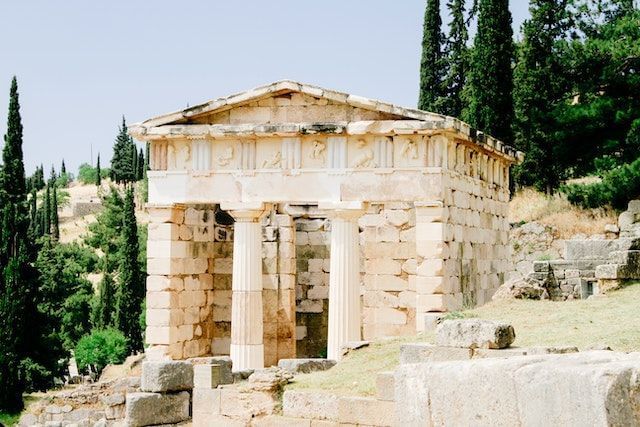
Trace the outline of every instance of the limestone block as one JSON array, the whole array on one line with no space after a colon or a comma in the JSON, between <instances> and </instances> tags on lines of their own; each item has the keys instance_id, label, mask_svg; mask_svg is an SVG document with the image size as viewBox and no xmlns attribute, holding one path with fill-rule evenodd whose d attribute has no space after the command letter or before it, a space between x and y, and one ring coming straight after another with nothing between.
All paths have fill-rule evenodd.
<instances>
[{"instance_id":1,"label":"limestone block","mask_svg":"<svg viewBox=\"0 0 640 427\"><path fill-rule=\"evenodd\" d=\"M251 423L252 427L311 427L311 420L307 420L298 418L293 418L274 415L271 415L266 417L256 420Z\"/></svg>"},{"instance_id":2,"label":"limestone block","mask_svg":"<svg viewBox=\"0 0 640 427\"><path fill-rule=\"evenodd\" d=\"M298 304L296 308L296 312L303 313L323 313L323 304L322 300L303 300Z\"/></svg>"},{"instance_id":3,"label":"limestone block","mask_svg":"<svg viewBox=\"0 0 640 427\"><path fill-rule=\"evenodd\" d=\"M185 225L180 225L178 231L178 236L179 240L184 241L189 241L193 240L193 231L192 227Z\"/></svg>"},{"instance_id":4,"label":"limestone block","mask_svg":"<svg viewBox=\"0 0 640 427\"><path fill-rule=\"evenodd\" d=\"M221 382L221 366L218 364L198 364L193 366L194 385L193 385L194 389L200 388L211 389L215 389Z\"/></svg>"},{"instance_id":5,"label":"limestone block","mask_svg":"<svg viewBox=\"0 0 640 427\"><path fill-rule=\"evenodd\" d=\"M193 387L193 367L191 363L180 361L168 361L164 362L143 362L142 366L141 387L141 391L152 392L171 392L189 390Z\"/></svg>"},{"instance_id":6,"label":"limestone block","mask_svg":"<svg viewBox=\"0 0 640 427\"><path fill-rule=\"evenodd\" d=\"M147 258L147 273L151 275L179 275L184 273L184 259L168 258Z\"/></svg>"},{"instance_id":7,"label":"limestone block","mask_svg":"<svg viewBox=\"0 0 640 427\"><path fill-rule=\"evenodd\" d=\"M435 223L446 222L449 218L449 209L445 207L439 206L418 206L417 203L415 208L416 216L416 223L420 223L437 222Z\"/></svg>"},{"instance_id":8,"label":"limestone block","mask_svg":"<svg viewBox=\"0 0 640 427\"><path fill-rule=\"evenodd\" d=\"M296 253L295 246L292 242L282 242L278 247L278 256L285 258L294 258L296 257Z\"/></svg>"},{"instance_id":9,"label":"limestone block","mask_svg":"<svg viewBox=\"0 0 640 427\"><path fill-rule=\"evenodd\" d=\"M410 344L403 344L400 348L400 364L407 364L431 362L436 362L454 360L468 360L472 358L473 350L466 348L446 347L423 343L414 343Z\"/></svg>"},{"instance_id":10,"label":"limestone block","mask_svg":"<svg viewBox=\"0 0 640 427\"><path fill-rule=\"evenodd\" d=\"M405 325L407 322L407 315L405 311L398 309L386 307L379 307L374 309L373 310L373 320L375 321L369 323L383 324L400 325Z\"/></svg>"},{"instance_id":11,"label":"limestone block","mask_svg":"<svg viewBox=\"0 0 640 427\"><path fill-rule=\"evenodd\" d=\"M482 420L483 425L590 425L597 426L620 425L635 425L640 423L640 402L634 396L640 386L638 356L609 352L587 352L570 355L554 355L522 357L400 366L395 374L396 386L396 422L400 425L473 425ZM557 396L572 396L572 399L558 399Z\"/></svg>"},{"instance_id":12,"label":"limestone block","mask_svg":"<svg viewBox=\"0 0 640 427\"><path fill-rule=\"evenodd\" d=\"M391 371L384 371L378 373L376 377L376 399L384 401L394 401L395 397L395 392L394 373Z\"/></svg>"},{"instance_id":13,"label":"limestone block","mask_svg":"<svg viewBox=\"0 0 640 427\"><path fill-rule=\"evenodd\" d=\"M248 423L252 418L260 416L273 414L278 402L272 394L268 392L252 391L241 390L236 387L231 388L221 388L221 414L227 416L240 419Z\"/></svg>"},{"instance_id":14,"label":"limestone block","mask_svg":"<svg viewBox=\"0 0 640 427\"><path fill-rule=\"evenodd\" d=\"M215 258L214 261L214 265L213 274L232 274L233 268L233 260L230 258Z\"/></svg>"},{"instance_id":15,"label":"limestone block","mask_svg":"<svg viewBox=\"0 0 640 427\"><path fill-rule=\"evenodd\" d=\"M387 222L392 225L396 227L400 227L408 223L410 219L410 215L408 211L404 210L384 209L382 215Z\"/></svg>"},{"instance_id":16,"label":"limestone block","mask_svg":"<svg viewBox=\"0 0 640 427\"><path fill-rule=\"evenodd\" d=\"M262 245L262 258L276 258L278 255L278 243L276 242L263 242Z\"/></svg>"},{"instance_id":17,"label":"limestone block","mask_svg":"<svg viewBox=\"0 0 640 427\"><path fill-rule=\"evenodd\" d=\"M168 223L154 224L156 223L150 223L148 226L148 237L149 245L154 244L151 242L160 241L174 241L179 240L180 233L179 232L179 225Z\"/></svg>"},{"instance_id":18,"label":"limestone block","mask_svg":"<svg viewBox=\"0 0 640 427\"><path fill-rule=\"evenodd\" d=\"M334 395L321 392L294 390L286 390L283 396L282 408L284 416L290 417L311 419L337 421L338 419L338 397Z\"/></svg>"},{"instance_id":19,"label":"limestone block","mask_svg":"<svg viewBox=\"0 0 640 427\"><path fill-rule=\"evenodd\" d=\"M362 215L358 220L358 224L360 228L371 227L375 227L382 226L385 222L386 218L382 215L377 213L375 214L368 214Z\"/></svg>"},{"instance_id":20,"label":"limestone block","mask_svg":"<svg viewBox=\"0 0 640 427\"><path fill-rule=\"evenodd\" d=\"M416 286L416 292L423 295L436 294L445 294L451 292L450 281L447 277L438 276L434 277L416 276L415 280Z\"/></svg>"},{"instance_id":21,"label":"limestone block","mask_svg":"<svg viewBox=\"0 0 640 427\"><path fill-rule=\"evenodd\" d=\"M364 278L365 289L369 290L388 291L401 291L409 289L408 281L396 275L382 274L366 274Z\"/></svg>"},{"instance_id":22,"label":"limestone block","mask_svg":"<svg viewBox=\"0 0 640 427\"><path fill-rule=\"evenodd\" d=\"M169 326L155 326L147 325L145 332L145 339L148 344L163 344L168 345L172 343L172 339L171 330Z\"/></svg>"},{"instance_id":23,"label":"limestone block","mask_svg":"<svg viewBox=\"0 0 640 427\"><path fill-rule=\"evenodd\" d=\"M328 299L329 295L329 287L327 286L314 286L308 290L307 293L307 298L311 299L312 300L319 300Z\"/></svg>"},{"instance_id":24,"label":"limestone block","mask_svg":"<svg viewBox=\"0 0 640 427\"><path fill-rule=\"evenodd\" d=\"M430 277L439 276L443 276L445 273L445 261L441 259L436 258L432 259L424 259L418 266L416 271L417 275L422 276Z\"/></svg>"},{"instance_id":25,"label":"limestone block","mask_svg":"<svg viewBox=\"0 0 640 427\"><path fill-rule=\"evenodd\" d=\"M401 230L399 236L401 242L414 242L416 239L416 230L415 226L405 230Z\"/></svg>"},{"instance_id":26,"label":"limestone block","mask_svg":"<svg viewBox=\"0 0 640 427\"><path fill-rule=\"evenodd\" d=\"M308 232L297 232L295 233L296 245L302 246L305 246L309 244Z\"/></svg>"},{"instance_id":27,"label":"limestone block","mask_svg":"<svg viewBox=\"0 0 640 427\"><path fill-rule=\"evenodd\" d=\"M365 268L364 272L368 274L382 274L401 275L401 264L399 261L387 258L380 258L376 259L365 259Z\"/></svg>"},{"instance_id":28,"label":"limestone block","mask_svg":"<svg viewBox=\"0 0 640 427\"><path fill-rule=\"evenodd\" d=\"M221 391L220 389L194 388L192 401L193 425L205 425L209 417L220 413L220 407L221 403L220 399Z\"/></svg>"},{"instance_id":29,"label":"limestone block","mask_svg":"<svg viewBox=\"0 0 640 427\"><path fill-rule=\"evenodd\" d=\"M177 308L179 305L179 297L180 293L171 291L164 291L160 292L146 292L146 300L147 308L154 309L160 309Z\"/></svg>"},{"instance_id":30,"label":"limestone block","mask_svg":"<svg viewBox=\"0 0 640 427\"><path fill-rule=\"evenodd\" d=\"M465 319L463 320L446 320L440 323L436 330L436 343L440 346L445 346L467 348L484 348L499 349L509 347L515 339L515 332L512 326L508 324L494 321L475 319Z\"/></svg>"},{"instance_id":31,"label":"limestone block","mask_svg":"<svg viewBox=\"0 0 640 427\"><path fill-rule=\"evenodd\" d=\"M425 331L435 331L438 324L442 321L443 315L439 313L422 313L422 320L421 324L423 325Z\"/></svg>"},{"instance_id":32,"label":"limestone block","mask_svg":"<svg viewBox=\"0 0 640 427\"><path fill-rule=\"evenodd\" d=\"M395 425L394 414L394 402L386 401L381 401L373 398L359 397L341 397L338 402L338 418L341 423L349 423L357 425L384 426L391 426Z\"/></svg>"},{"instance_id":33,"label":"limestone block","mask_svg":"<svg viewBox=\"0 0 640 427\"><path fill-rule=\"evenodd\" d=\"M228 356L219 356L215 357L201 357L190 360L194 367L194 373L195 371L195 367L202 364L207 365L215 365L219 366L220 372L220 376L219 378L220 384L230 384L233 382L232 367L233 366L231 358Z\"/></svg>"},{"instance_id":34,"label":"limestone block","mask_svg":"<svg viewBox=\"0 0 640 427\"><path fill-rule=\"evenodd\" d=\"M323 272L323 268L324 260L322 259L309 259L308 262L308 270L310 273L317 272Z\"/></svg>"},{"instance_id":35,"label":"limestone block","mask_svg":"<svg viewBox=\"0 0 640 427\"><path fill-rule=\"evenodd\" d=\"M460 309L462 305L462 298L454 294L434 294L428 295L418 294L417 297L416 308L418 312L439 312L454 311Z\"/></svg>"},{"instance_id":36,"label":"limestone block","mask_svg":"<svg viewBox=\"0 0 640 427\"><path fill-rule=\"evenodd\" d=\"M179 207L158 207L148 206L147 210L149 217L149 223L168 223L181 224L184 219L184 209Z\"/></svg>"},{"instance_id":37,"label":"limestone block","mask_svg":"<svg viewBox=\"0 0 640 427\"><path fill-rule=\"evenodd\" d=\"M184 286L182 278L176 277L156 275L148 275L146 281L146 287L147 291L172 291L170 290L178 291L182 290Z\"/></svg>"},{"instance_id":38,"label":"limestone block","mask_svg":"<svg viewBox=\"0 0 640 427\"><path fill-rule=\"evenodd\" d=\"M449 254L447 245L444 241L440 240L416 240L415 245L415 253L419 256L429 259L438 258L445 259L449 257Z\"/></svg>"},{"instance_id":39,"label":"limestone block","mask_svg":"<svg viewBox=\"0 0 640 427\"><path fill-rule=\"evenodd\" d=\"M292 373L308 373L318 371L324 371L329 369L336 364L336 360L324 359L310 359L280 359L278 363L278 367L286 370Z\"/></svg>"},{"instance_id":40,"label":"limestone block","mask_svg":"<svg viewBox=\"0 0 640 427\"><path fill-rule=\"evenodd\" d=\"M403 263L401 267L402 271L411 275L415 275L417 272L417 259L413 258L409 258L411 259L408 259Z\"/></svg>"},{"instance_id":41,"label":"limestone block","mask_svg":"<svg viewBox=\"0 0 640 427\"><path fill-rule=\"evenodd\" d=\"M133 427L167 424L175 424L189 419L189 411L190 395L187 391L174 394L146 393L148 392L128 393L126 397L126 412L125 421L126 425Z\"/></svg>"},{"instance_id":42,"label":"limestone block","mask_svg":"<svg viewBox=\"0 0 640 427\"><path fill-rule=\"evenodd\" d=\"M416 253L416 245L412 242L367 242L364 246L364 256L368 258L381 258L406 259L415 257Z\"/></svg>"}]
</instances>

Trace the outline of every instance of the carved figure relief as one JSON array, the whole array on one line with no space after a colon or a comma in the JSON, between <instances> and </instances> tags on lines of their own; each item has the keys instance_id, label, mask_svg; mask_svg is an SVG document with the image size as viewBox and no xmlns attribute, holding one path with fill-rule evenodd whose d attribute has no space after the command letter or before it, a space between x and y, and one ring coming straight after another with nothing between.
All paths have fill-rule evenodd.
<instances>
[{"instance_id":1,"label":"carved figure relief","mask_svg":"<svg viewBox=\"0 0 640 427\"><path fill-rule=\"evenodd\" d=\"M186 165L187 165L191 157L190 148L190 144L181 144L182 146L176 150L176 144L171 142L168 146L168 158L169 162L168 169L178 170L182 169L182 170L186 169Z\"/></svg>"},{"instance_id":2,"label":"carved figure relief","mask_svg":"<svg viewBox=\"0 0 640 427\"><path fill-rule=\"evenodd\" d=\"M352 168L370 168L375 167L374 156L373 150L367 147L367 143L363 140L359 140L357 145L360 150L360 154L356 158L352 164Z\"/></svg>"},{"instance_id":3,"label":"carved figure relief","mask_svg":"<svg viewBox=\"0 0 640 427\"><path fill-rule=\"evenodd\" d=\"M272 157L272 158L264 160L262 164L262 168L264 169L273 168L279 168L281 167L282 159L282 155L280 151L277 151Z\"/></svg>"},{"instance_id":4,"label":"carved figure relief","mask_svg":"<svg viewBox=\"0 0 640 427\"><path fill-rule=\"evenodd\" d=\"M326 159L326 145L322 142L317 140L313 140L313 149L311 153L310 152L310 157L311 159L320 160L324 163Z\"/></svg>"},{"instance_id":5,"label":"carved figure relief","mask_svg":"<svg viewBox=\"0 0 640 427\"><path fill-rule=\"evenodd\" d=\"M415 141L411 139L407 139L403 144L401 151L401 156L406 159L418 159L419 156L418 151L418 147Z\"/></svg>"},{"instance_id":6,"label":"carved figure relief","mask_svg":"<svg viewBox=\"0 0 640 427\"><path fill-rule=\"evenodd\" d=\"M232 146L229 146L224 149L223 153L216 158L216 163L220 166L228 166L231 162L234 156L234 151Z\"/></svg>"}]
</instances>

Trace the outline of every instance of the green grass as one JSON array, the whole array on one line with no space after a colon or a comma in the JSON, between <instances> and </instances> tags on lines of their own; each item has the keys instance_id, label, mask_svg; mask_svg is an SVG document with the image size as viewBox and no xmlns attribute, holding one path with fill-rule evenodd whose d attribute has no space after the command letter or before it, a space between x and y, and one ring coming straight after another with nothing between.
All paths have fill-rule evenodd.
<instances>
[{"instance_id":1,"label":"green grass","mask_svg":"<svg viewBox=\"0 0 640 427\"><path fill-rule=\"evenodd\" d=\"M9 427L13 426L17 424L20 417L20 413L16 414L9 414L4 412L0 412L0 424Z\"/></svg>"},{"instance_id":2,"label":"green grass","mask_svg":"<svg viewBox=\"0 0 640 427\"><path fill-rule=\"evenodd\" d=\"M640 298L640 283L611 293L608 297L589 300L580 300L559 302L519 300L495 302L476 309L448 314L448 318L473 317L504 321L512 324L516 332L515 346L521 347L563 345L577 346L581 350L593 344L606 344L618 351L640 351ZM335 394L368 396L375 395L376 373L383 371L394 370L398 363L400 345L409 342L433 342L433 333L374 342L368 347L350 354L333 368L327 371L295 376L294 382L288 385L286 389L306 389L323 390Z\"/></svg>"}]
</instances>

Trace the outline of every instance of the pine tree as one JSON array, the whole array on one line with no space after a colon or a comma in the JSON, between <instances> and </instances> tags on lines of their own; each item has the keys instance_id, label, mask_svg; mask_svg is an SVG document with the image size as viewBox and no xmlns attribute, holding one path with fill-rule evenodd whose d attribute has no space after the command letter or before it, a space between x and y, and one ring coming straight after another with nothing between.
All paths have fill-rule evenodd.
<instances>
[{"instance_id":1,"label":"pine tree","mask_svg":"<svg viewBox=\"0 0 640 427\"><path fill-rule=\"evenodd\" d=\"M52 188L51 214L51 234L54 240L59 240L60 235L59 234L59 218L58 211L57 192L57 188L55 183Z\"/></svg>"},{"instance_id":2,"label":"pine tree","mask_svg":"<svg viewBox=\"0 0 640 427\"><path fill-rule=\"evenodd\" d=\"M101 175L100 158L100 154L98 153L96 165L96 186L101 186Z\"/></svg>"},{"instance_id":3,"label":"pine tree","mask_svg":"<svg viewBox=\"0 0 640 427\"><path fill-rule=\"evenodd\" d=\"M124 117L115 142L113 156L111 162L111 177L112 181L121 184L135 181L135 170L133 162L134 158L132 152L135 148L132 138L128 134L125 118Z\"/></svg>"},{"instance_id":4,"label":"pine tree","mask_svg":"<svg viewBox=\"0 0 640 427\"><path fill-rule=\"evenodd\" d=\"M521 185L534 185L550 194L559 185L564 167L560 164L558 152L562 143L555 139L557 125L554 113L554 106L564 102L567 84L564 78L559 44L569 28L568 0L531 0L530 5L531 18L523 24L523 37L514 74L515 82L514 98L516 119L515 124L517 147L526 153L525 162L514 170L516 181Z\"/></svg>"},{"instance_id":5,"label":"pine tree","mask_svg":"<svg viewBox=\"0 0 640 427\"><path fill-rule=\"evenodd\" d=\"M513 87L512 63L514 56L512 18L508 5L508 0L480 0L479 7L478 27L471 56L467 89L467 109L464 115L466 120L470 125L507 143L512 143L513 101L512 97Z\"/></svg>"},{"instance_id":6,"label":"pine tree","mask_svg":"<svg viewBox=\"0 0 640 427\"><path fill-rule=\"evenodd\" d=\"M121 258L119 284L116 294L116 306L115 321L116 327L128 338L129 352L143 351L142 332L139 322L144 296L144 284L138 260L139 248L133 189L131 186L126 189L124 208L124 218L121 241Z\"/></svg>"},{"instance_id":7,"label":"pine tree","mask_svg":"<svg viewBox=\"0 0 640 427\"><path fill-rule=\"evenodd\" d=\"M444 102L443 113L450 116L461 118L464 104L463 99L463 90L467 79L468 61L468 52L467 43L468 37L467 24L465 20L465 0L451 0L447 6L451 13L452 17L446 51L446 60L448 68L448 73L444 83L446 87L446 95Z\"/></svg>"},{"instance_id":8,"label":"pine tree","mask_svg":"<svg viewBox=\"0 0 640 427\"><path fill-rule=\"evenodd\" d=\"M114 320L115 301L114 300L115 297L114 292L115 284L112 275L106 271L99 285L99 292L96 306L94 307L93 318L93 327L99 329L105 329L113 326Z\"/></svg>"},{"instance_id":9,"label":"pine tree","mask_svg":"<svg viewBox=\"0 0 640 427\"><path fill-rule=\"evenodd\" d=\"M3 152L3 164L0 173L0 347L0 410L12 412L23 408L22 393L25 387L24 378L21 374L21 362L28 357L34 340L39 339L33 336L36 309L34 302L37 289L30 263L33 253L28 239L29 211L26 192L22 145L22 127L16 77L11 82L7 127Z\"/></svg>"},{"instance_id":10,"label":"pine tree","mask_svg":"<svg viewBox=\"0 0 640 427\"><path fill-rule=\"evenodd\" d=\"M422 53L420 73L420 88L418 108L422 110L439 113L443 111L444 93L443 81L446 73L446 65L443 59L442 50L444 40L444 36L441 30L442 22L440 14L440 0L427 0L424 18L422 46Z\"/></svg>"}]
</instances>

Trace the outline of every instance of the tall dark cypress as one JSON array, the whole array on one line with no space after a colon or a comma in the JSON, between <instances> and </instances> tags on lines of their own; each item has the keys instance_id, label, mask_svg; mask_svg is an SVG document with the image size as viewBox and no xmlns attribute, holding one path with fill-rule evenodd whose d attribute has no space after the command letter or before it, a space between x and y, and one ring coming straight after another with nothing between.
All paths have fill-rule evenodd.
<instances>
[{"instance_id":1,"label":"tall dark cypress","mask_svg":"<svg viewBox=\"0 0 640 427\"><path fill-rule=\"evenodd\" d=\"M96 186L100 186L101 184L101 175L100 158L100 154L98 153L96 165L96 183L95 181Z\"/></svg>"},{"instance_id":2,"label":"tall dark cypress","mask_svg":"<svg viewBox=\"0 0 640 427\"><path fill-rule=\"evenodd\" d=\"M43 229L45 235L50 235L51 229L51 204L50 185L48 182L45 188L43 204Z\"/></svg>"},{"instance_id":3,"label":"tall dark cypress","mask_svg":"<svg viewBox=\"0 0 640 427\"><path fill-rule=\"evenodd\" d=\"M57 186L54 184L52 187L51 212L50 216L51 220L51 235L55 240L59 240L60 235L59 230L59 218L58 211L57 190Z\"/></svg>"},{"instance_id":4,"label":"tall dark cypress","mask_svg":"<svg viewBox=\"0 0 640 427\"><path fill-rule=\"evenodd\" d=\"M50 183L54 183L57 180L58 176L56 173L54 166L52 164L51 168L49 181Z\"/></svg>"},{"instance_id":5,"label":"tall dark cypress","mask_svg":"<svg viewBox=\"0 0 640 427\"><path fill-rule=\"evenodd\" d=\"M98 303L95 309L93 321L93 326L98 329L104 329L113 326L114 318L114 292L115 284L112 275L107 270L104 275L99 285Z\"/></svg>"},{"instance_id":6,"label":"tall dark cypress","mask_svg":"<svg viewBox=\"0 0 640 427\"><path fill-rule=\"evenodd\" d=\"M116 302L115 325L128 339L129 348L130 352L143 351L142 333L139 321L144 297L144 281L138 260L139 249L133 187L127 186L124 205L124 214L122 234L121 257L119 283L116 294Z\"/></svg>"},{"instance_id":7,"label":"tall dark cypress","mask_svg":"<svg viewBox=\"0 0 640 427\"><path fill-rule=\"evenodd\" d=\"M61 169L61 175L65 175L66 173L66 167L64 159L62 160Z\"/></svg>"},{"instance_id":8,"label":"tall dark cypress","mask_svg":"<svg viewBox=\"0 0 640 427\"><path fill-rule=\"evenodd\" d=\"M132 181L134 182L138 180L138 153L135 144L131 144L130 148L131 150L131 154L133 169L133 179Z\"/></svg>"},{"instance_id":9,"label":"tall dark cypress","mask_svg":"<svg viewBox=\"0 0 640 427\"><path fill-rule=\"evenodd\" d=\"M513 89L513 81L512 62L514 58L514 49L512 23L512 18L508 5L508 0L480 0L479 7L478 27L470 62L470 66L468 78L468 107L464 115L466 120L474 127L507 143L513 143L512 125L514 113L512 93Z\"/></svg>"},{"instance_id":10,"label":"tall dark cypress","mask_svg":"<svg viewBox=\"0 0 640 427\"><path fill-rule=\"evenodd\" d=\"M446 71L446 65L442 55L442 51L444 40L444 36L441 29L442 23L440 12L440 0L427 0L424 18L422 46L422 52L420 72L420 87L418 109L439 113L443 111L444 93L444 87L443 83Z\"/></svg>"},{"instance_id":11,"label":"tall dark cypress","mask_svg":"<svg viewBox=\"0 0 640 427\"><path fill-rule=\"evenodd\" d=\"M447 5L452 17L446 51L446 60L448 67L447 76L445 80L446 92L446 96L444 103L443 113L450 116L461 118L464 104L463 99L463 90L467 79L468 61L468 52L467 43L468 37L467 24L465 20L465 0L452 0Z\"/></svg>"},{"instance_id":12,"label":"tall dark cypress","mask_svg":"<svg viewBox=\"0 0 640 427\"><path fill-rule=\"evenodd\" d=\"M132 153L135 149L135 145L128 133L125 119L123 116L122 124L115 142L113 156L111 162L111 177L112 181L121 184L135 181L134 157ZM137 150L136 152L136 159L137 157Z\"/></svg>"},{"instance_id":13,"label":"tall dark cypress","mask_svg":"<svg viewBox=\"0 0 640 427\"><path fill-rule=\"evenodd\" d=\"M137 179L138 181L144 179L144 175L146 168L146 161L143 149L141 148L139 151L138 157L137 168Z\"/></svg>"},{"instance_id":14,"label":"tall dark cypress","mask_svg":"<svg viewBox=\"0 0 640 427\"><path fill-rule=\"evenodd\" d=\"M17 81L14 76L11 84L7 126L3 151L3 164L0 173L0 347L0 411L16 411L23 408L22 393L25 387L24 379L20 374L20 363L30 353L30 344L39 337L30 336L36 311L34 302L37 290L37 284L30 266L32 255L28 237L29 220L22 147L22 138L23 130L21 121Z\"/></svg>"}]
</instances>

